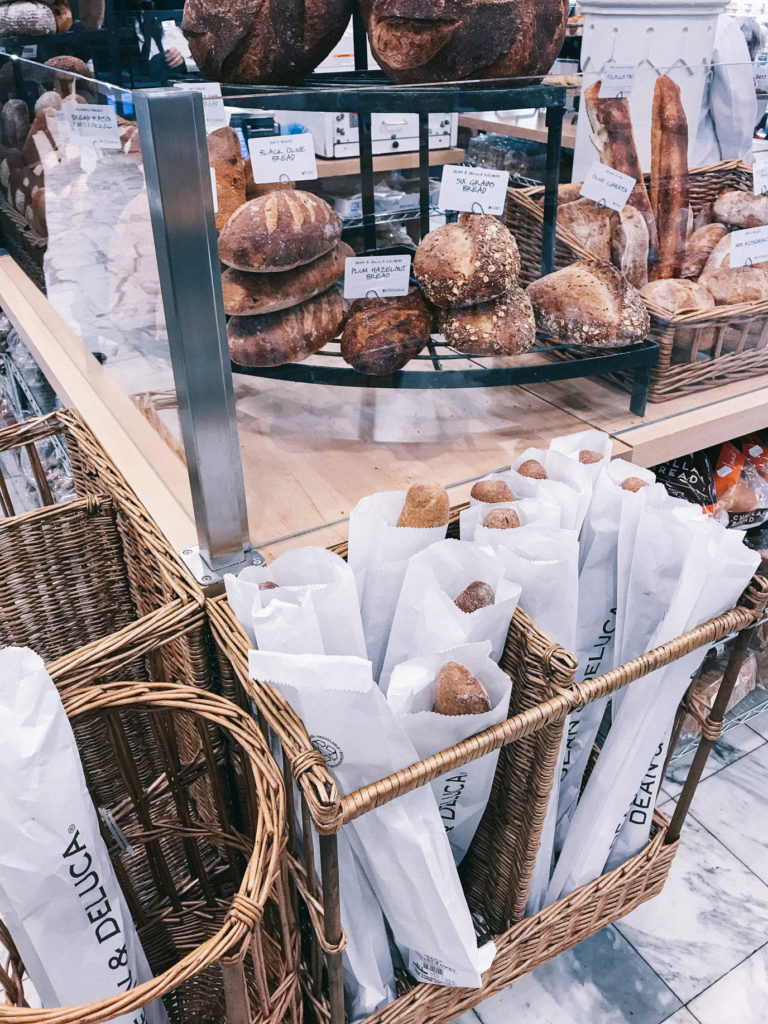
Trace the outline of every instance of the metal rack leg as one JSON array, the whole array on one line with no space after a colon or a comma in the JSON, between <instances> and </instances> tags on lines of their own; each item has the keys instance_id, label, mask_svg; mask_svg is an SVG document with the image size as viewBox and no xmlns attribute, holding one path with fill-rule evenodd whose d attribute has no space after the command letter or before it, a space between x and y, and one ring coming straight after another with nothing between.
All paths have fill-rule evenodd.
<instances>
[{"instance_id":1,"label":"metal rack leg","mask_svg":"<svg viewBox=\"0 0 768 1024\"><path fill-rule=\"evenodd\" d=\"M638 367L635 371L630 402L630 410L632 414L641 417L645 415L651 379L651 367L647 365Z\"/></svg>"},{"instance_id":2,"label":"metal rack leg","mask_svg":"<svg viewBox=\"0 0 768 1024\"><path fill-rule=\"evenodd\" d=\"M542 277L555 270L555 258L556 224L558 200L559 173L562 137L562 124L565 108L559 106L547 108L546 117L547 139L544 209L544 218L542 230Z\"/></svg>"}]
</instances>

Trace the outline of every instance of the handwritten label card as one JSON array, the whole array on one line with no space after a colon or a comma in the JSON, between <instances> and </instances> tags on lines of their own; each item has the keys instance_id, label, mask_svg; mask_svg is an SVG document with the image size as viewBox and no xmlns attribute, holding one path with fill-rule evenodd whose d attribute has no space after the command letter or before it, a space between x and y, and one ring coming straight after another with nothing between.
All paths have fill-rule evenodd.
<instances>
[{"instance_id":1,"label":"handwritten label card","mask_svg":"<svg viewBox=\"0 0 768 1024\"><path fill-rule=\"evenodd\" d=\"M109 149L119 149L121 145L116 116L114 108L108 105L86 104L73 104L66 104L65 115L70 138L75 141L79 141Z\"/></svg>"},{"instance_id":2,"label":"handwritten label card","mask_svg":"<svg viewBox=\"0 0 768 1024\"><path fill-rule=\"evenodd\" d=\"M735 268L768 262L768 227L764 226L750 228L731 232L731 267Z\"/></svg>"},{"instance_id":3,"label":"handwritten label card","mask_svg":"<svg viewBox=\"0 0 768 1024\"><path fill-rule=\"evenodd\" d=\"M451 165L445 165L443 169L438 204L440 211L465 211L497 215L504 212L509 175L507 171Z\"/></svg>"},{"instance_id":4,"label":"handwritten label card","mask_svg":"<svg viewBox=\"0 0 768 1024\"><path fill-rule=\"evenodd\" d=\"M251 157L254 179L257 184L272 183L283 180L300 181L316 179L318 177L313 138L309 132L295 135L261 137L248 139L248 145Z\"/></svg>"},{"instance_id":5,"label":"handwritten label card","mask_svg":"<svg viewBox=\"0 0 768 1024\"><path fill-rule=\"evenodd\" d=\"M206 133L209 133L219 128L229 125L229 115L223 101L220 83L211 82L203 83L176 83L175 88L202 93Z\"/></svg>"},{"instance_id":6,"label":"handwritten label card","mask_svg":"<svg viewBox=\"0 0 768 1024\"><path fill-rule=\"evenodd\" d=\"M346 259L345 264L344 297L348 299L362 298L374 293L379 297L393 297L406 295L409 291L411 259L410 255L381 255L383 256L351 257Z\"/></svg>"},{"instance_id":7,"label":"handwritten label card","mask_svg":"<svg viewBox=\"0 0 768 1024\"><path fill-rule=\"evenodd\" d=\"M753 166L753 189L755 195L763 195L768 193L768 159L764 159L756 162Z\"/></svg>"},{"instance_id":8,"label":"handwritten label card","mask_svg":"<svg viewBox=\"0 0 768 1024\"><path fill-rule=\"evenodd\" d=\"M603 71L599 93L599 98L614 98L629 97L634 85L636 70L636 66L631 64L622 64L614 63L606 66Z\"/></svg>"},{"instance_id":9,"label":"handwritten label card","mask_svg":"<svg viewBox=\"0 0 768 1024\"><path fill-rule=\"evenodd\" d=\"M580 193L583 197L591 199L598 204L619 212L624 208L636 183L635 179L597 161L592 166L585 180Z\"/></svg>"}]
</instances>

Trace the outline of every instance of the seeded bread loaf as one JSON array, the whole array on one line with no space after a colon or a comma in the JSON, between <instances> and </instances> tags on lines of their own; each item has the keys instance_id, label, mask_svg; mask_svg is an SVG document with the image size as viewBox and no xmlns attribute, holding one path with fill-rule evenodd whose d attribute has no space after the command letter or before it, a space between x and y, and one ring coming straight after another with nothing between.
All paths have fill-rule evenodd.
<instances>
[{"instance_id":1,"label":"seeded bread loaf","mask_svg":"<svg viewBox=\"0 0 768 1024\"><path fill-rule=\"evenodd\" d=\"M507 293L517 283L520 267L520 256L514 236L491 215L462 213L456 223L447 224L427 234L421 242L414 257L414 271L427 299L439 307L470 305L496 298Z\"/></svg>"},{"instance_id":2,"label":"seeded bread loaf","mask_svg":"<svg viewBox=\"0 0 768 1024\"><path fill-rule=\"evenodd\" d=\"M535 320L531 303L522 288L514 287L510 292L498 299L468 307L441 309L438 314L438 328L444 335L447 342L459 352L476 355L505 356L520 354L531 348L535 340Z\"/></svg>"},{"instance_id":3,"label":"seeded bread loaf","mask_svg":"<svg viewBox=\"0 0 768 1024\"><path fill-rule=\"evenodd\" d=\"M34 2L27 0L17 0L17 2L4 3L0 5L0 36L31 35L43 36L56 33L56 24L54 16L50 8L46 4Z\"/></svg>"},{"instance_id":4,"label":"seeded bread loaf","mask_svg":"<svg viewBox=\"0 0 768 1024\"><path fill-rule=\"evenodd\" d=\"M275 312L295 306L325 291L344 276L345 259L355 254L352 248L341 241L332 251L309 263L292 270L273 274L248 273L227 268L222 276L225 313L234 316L250 316Z\"/></svg>"},{"instance_id":5,"label":"seeded bread loaf","mask_svg":"<svg viewBox=\"0 0 768 1024\"><path fill-rule=\"evenodd\" d=\"M310 262L334 248L340 239L342 224L340 217L326 202L313 194L298 190L273 192L245 203L229 219L219 235L219 253L221 261L235 269L244 271L267 272L285 271Z\"/></svg>"},{"instance_id":6,"label":"seeded bread loaf","mask_svg":"<svg viewBox=\"0 0 768 1024\"><path fill-rule=\"evenodd\" d=\"M407 296L356 300L352 305L341 339L341 355L358 372L374 375L387 375L402 369L429 341L433 318L420 294L414 289Z\"/></svg>"},{"instance_id":7,"label":"seeded bread loaf","mask_svg":"<svg viewBox=\"0 0 768 1024\"><path fill-rule=\"evenodd\" d=\"M272 366L304 360L319 350L325 344L337 336L343 322L344 310L341 288L335 287L297 306L282 311L261 316L231 317L227 328L230 356L235 363L248 366Z\"/></svg>"},{"instance_id":8,"label":"seeded bread loaf","mask_svg":"<svg viewBox=\"0 0 768 1024\"><path fill-rule=\"evenodd\" d=\"M227 126L214 130L207 138L209 161L209 165L213 169L215 176L218 209L215 216L217 231L221 231L231 215L246 202L246 187L244 162L238 138L234 130Z\"/></svg>"}]
</instances>

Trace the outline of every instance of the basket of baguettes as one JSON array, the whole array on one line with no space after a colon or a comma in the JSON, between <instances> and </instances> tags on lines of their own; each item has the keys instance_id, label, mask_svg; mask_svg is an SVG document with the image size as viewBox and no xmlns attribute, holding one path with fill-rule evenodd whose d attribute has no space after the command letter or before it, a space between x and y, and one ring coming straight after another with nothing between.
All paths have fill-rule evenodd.
<instances>
[{"instance_id":1,"label":"basket of baguettes","mask_svg":"<svg viewBox=\"0 0 768 1024\"><path fill-rule=\"evenodd\" d=\"M227 596L207 602L224 691L269 724L286 776L291 830L289 868L307 927L302 978L306 996L320 1021L395 1024L404 1020L443 1021L453 1018L661 891L678 844L655 805L674 713L708 644L728 632L752 627L765 603L766 587L751 577L760 560L738 534L670 495L650 472L622 461L610 462L610 438L589 430L519 454L510 468L474 483L469 505L451 510L447 492L433 483L364 497L350 513L349 543L331 550L313 547L288 550L269 564L226 577ZM614 699L611 729L595 763L589 760L610 694Z\"/></svg>"},{"instance_id":2,"label":"basket of baguettes","mask_svg":"<svg viewBox=\"0 0 768 1024\"><path fill-rule=\"evenodd\" d=\"M656 83L652 116L652 153L650 174L644 176L635 148L628 99L599 99L599 81L584 90L584 105L600 160L638 181L622 212L603 208L581 196L581 184L560 186L555 265L564 276L596 260L613 265L642 296L651 318L650 334L660 343L660 357L652 372L649 400L659 401L768 371L768 263L731 267L731 235L734 230L768 225L768 197L754 195L751 168L736 160L688 170L688 127L678 88L668 76L661 76ZM505 221L516 236L522 259L521 277L526 283L539 277L543 213L543 187L509 191Z\"/></svg>"}]
</instances>

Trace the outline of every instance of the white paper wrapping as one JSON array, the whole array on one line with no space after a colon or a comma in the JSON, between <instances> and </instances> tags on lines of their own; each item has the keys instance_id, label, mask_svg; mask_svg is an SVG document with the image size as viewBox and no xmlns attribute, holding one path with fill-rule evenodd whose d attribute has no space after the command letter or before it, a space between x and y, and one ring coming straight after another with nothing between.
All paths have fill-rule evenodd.
<instances>
[{"instance_id":1,"label":"white paper wrapping","mask_svg":"<svg viewBox=\"0 0 768 1024\"><path fill-rule=\"evenodd\" d=\"M602 467L612 459L612 442L610 436L604 432L593 428L583 431L555 438L550 443L550 450L558 452L578 462L580 451L587 450L598 452L603 456L603 462L599 462L583 464L588 477L594 482L599 474Z\"/></svg>"},{"instance_id":2,"label":"white paper wrapping","mask_svg":"<svg viewBox=\"0 0 768 1024\"><path fill-rule=\"evenodd\" d=\"M151 973L99 831L97 815L89 795L72 729L58 694L40 658L28 648L6 648L0 652L0 770L0 834L3 840L0 861L0 918L6 922L45 1007L77 1005L118 995L153 977ZM116 1019L122 1024L138 1021L150 1024L167 1024L167 1013L158 999L137 1012Z\"/></svg>"},{"instance_id":3,"label":"white paper wrapping","mask_svg":"<svg viewBox=\"0 0 768 1024\"><path fill-rule=\"evenodd\" d=\"M561 509L561 527L579 532L588 508L592 491L591 477L584 465L557 451L529 448L513 461L511 470L507 479L516 498L539 498L559 505ZM538 461L547 473L547 480L537 480L517 473L517 468L530 459Z\"/></svg>"},{"instance_id":4,"label":"white paper wrapping","mask_svg":"<svg viewBox=\"0 0 768 1024\"><path fill-rule=\"evenodd\" d=\"M498 662L501 657L509 628L520 594L520 586L507 580L502 562L495 553L476 544L449 539L435 543L413 557L408 564L393 621L382 672L379 682L385 695L393 669L399 664L415 657L435 653L463 644L491 640L492 658ZM491 586L496 594L494 604L470 613L462 612L453 601L468 585L476 581L481 581Z\"/></svg>"},{"instance_id":5,"label":"white paper wrapping","mask_svg":"<svg viewBox=\"0 0 768 1024\"><path fill-rule=\"evenodd\" d=\"M505 720L508 715L512 681L495 663L489 642L465 645L398 665L393 672L386 700L421 760L442 751ZM456 864L460 863L468 849L488 802L499 754L498 750L445 774L430 784L432 788ZM452 660L469 669L482 684L489 696L491 710L483 714L447 716L434 711L437 689L437 676L441 668Z\"/></svg>"},{"instance_id":6,"label":"white paper wrapping","mask_svg":"<svg viewBox=\"0 0 768 1024\"><path fill-rule=\"evenodd\" d=\"M372 662L374 679L378 680L382 668L392 622L400 591L410 557L439 540L445 538L447 526L421 529L395 526L405 503L407 490L376 493L360 500L350 513L348 559L356 581L368 658Z\"/></svg>"},{"instance_id":7,"label":"white paper wrapping","mask_svg":"<svg viewBox=\"0 0 768 1024\"><path fill-rule=\"evenodd\" d=\"M364 815L345 826L353 849L379 901L408 970L420 981L459 987L480 987L481 973L489 967L496 949L491 942L478 951L473 926L435 799L429 787L422 787ZM250 675L270 682L285 696L305 725L316 748L322 752L343 796L420 760L371 676L370 664L358 658L294 656L255 651L250 654ZM344 928L356 928L357 921L343 921Z\"/></svg>"},{"instance_id":8,"label":"white paper wrapping","mask_svg":"<svg viewBox=\"0 0 768 1024\"><path fill-rule=\"evenodd\" d=\"M494 503L494 504L475 502L460 513L460 536L462 541L473 541L479 544L497 547L504 544L506 537L515 534L521 529L538 528L553 528L561 526L561 511L559 506L547 500L528 498L509 502ZM495 509L511 509L516 512L521 523L520 527L504 530L484 527L483 523L488 513Z\"/></svg>"}]
</instances>

